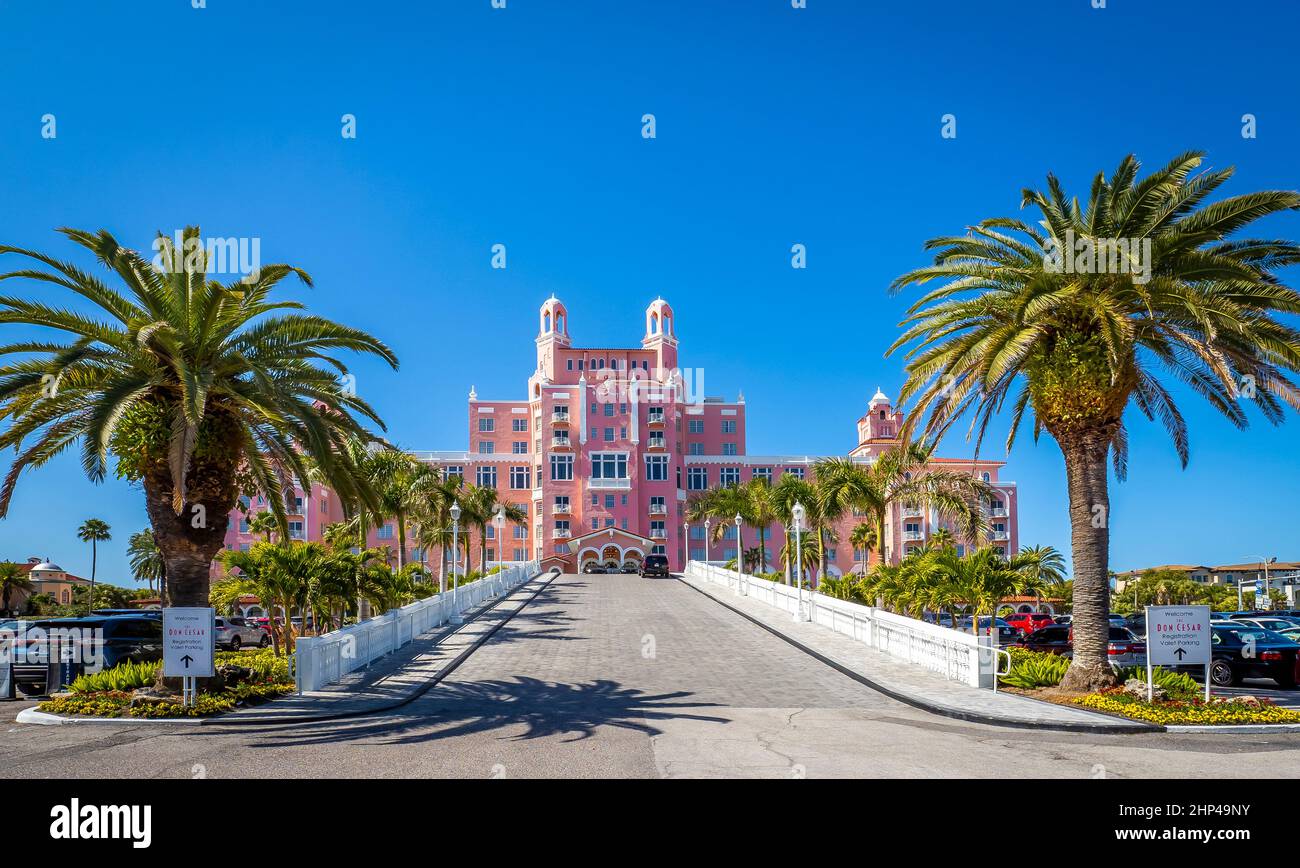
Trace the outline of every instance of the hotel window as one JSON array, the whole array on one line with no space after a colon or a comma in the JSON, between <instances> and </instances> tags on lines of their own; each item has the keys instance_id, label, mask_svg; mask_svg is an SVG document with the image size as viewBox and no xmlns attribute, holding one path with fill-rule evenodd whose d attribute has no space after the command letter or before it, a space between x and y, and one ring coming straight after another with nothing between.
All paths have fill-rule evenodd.
<instances>
[{"instance_id":1,"label":"hotel window","mask_svg":"<svg viewBox=\"0 0 1300 868\"><path fill-rule=\"evenodd\" d=\"M614 405L611 403L604 404L603 412L604 416L609 417L614 417Z\"/></svg>"},{"instance_id":2,"label":"hotel window","mask_svg":"<svg viewBox=\"0 0 1300 868\"><path fill-rule=\"evenodd\" d=\"M488 465L476 468L476 483L479 487L496 488L497 484L497 467Z\"/></svg>"},{"instance_id":3,"label":"hotel window","mask_svg":"<svg viewBox=\"0 0 1300 868\"><path fill-rule=\"evenodd\" d=\"M688 433L704 433L704 421L699 419L690 419L688 422Z\"/></svg>"},{"instance_id":4,"label":"hotel window","mask_svg":"<svg viewBox=\"0 0 1300 868\"><path fill-rule=\"evenodd\" d=\"M737 430L737 424L735 420L722 420L721 425L721 432L724 434L734 434Z\"/></svg>"},{"instance_id":5,"label":"hotel window","mask_svg":"<svg viewBox=\"0 0 1300 868\"><path fill-rule=\"evenodd\" d=\"M591 505L594 507L599 506L599 495L595 493L592 493L591 498Z\"/></svg>"},{"instance_id":6,"label":"hotel window","mask_svg":"<svg viewBox=\"0 0 1300 868\"><path fill-rule=\"evenodd\" d=\"M772 467L754 467L752 473L753 478L761 478L771 483L772 477Z\"/></svg>"},{"instance_id":7,"label":"hotel window","mask_svg":"<svg viewBox=\"0 0 1300 868\"><path fill-rule=\"evenodd\" d=\"M833 548L828 548L826 553L828 561L832 562L836 561L837 557L837 550Z\"/></svg>"},{"instance_id":8,"label":"hotel window","mask_svg":"<svg viewBox=\"0 0 1300 868\"><path fill-rule=\"evenodd\" d=\"M985 471L982 475L982 481L987 483L991 481L991 474Z\"/></svg>"},{"instance_id":9,"label":"hotel window","mask_svg":"<svg viewBox=\"0 0 1300 868\"><path fill-rule=\"evenodd\" d=\"M513 559L517 562L524 561L526 556L526 548L520 547L513 548Z\"/></svg>"},{"instance_id":10,"label":"hotel window","mask_svg":"<svg viewBox=\"0 0 1300 868\"><path fill-rule=\"evenodd\" d=\"M604 524L604 528L613 528L615 524L615 520L612 518L606 518Z\"/></svg>"},{"instance_id":11,"label":"hotel window","mask_svg":"<svg viewBox=\"0 0 1300 868\"><path fill-rule=\"evenodd\" d=\"M495 560L495 548L491 547L487 547L485 550L485 554L486 558L489 562Z\"/></svg>"},{"instance_id":12,"label":"hotel window","mask_svg":"<svg viewBox=\"0 0 1300 868\"><path fill-rule=\"evenodd\" d=\"M604 430L604 438L603 438L605 442L614 442L615 438L614 433L614 428L610 427L606 427Z\"/></svg>"},{"instance_id":13,"label":"hotel window","mask_svg":"<svg viewBox=\"0 0 1300 868\"><path fill-rule=\"evenodd\" d=\"M691 559L700 561L704 561L706 558L706 549L702 548L691 549Z\"/></svg>"},{"instance_id":14,"label":"hotel window","mask_svg":"<svg viewBox=\"0 0 1300 868\"><path fill-rule=\"evenodd\" d=\"M690 529L689 538L693 540L706 540L705 531L705 527L697 525L692 525Z\"/></svg>"},{"instance_id":15,"label":"hotel window","mask_svg":"<svg viewBox=\"0 0 1300 868\"><path fill-rule=\"evenodd\" d=\"M661 544L657 544L652 547L651 554L660 555L666 555L666 547Z\"/></svg>"},{"instance_id":16,"label":"hotel window","mask_svg":"<svg viewBox=\"0 0 1300 868\"><path fill-rule=\"evenodd\" d=\"M448 479L454 477L459 477L463 479L464 475L464 470L462 466L448 465L443 470L443 478Z\"/></svg>"},{"instance_id":17,"label":"hotel window","mask_svg":"<svg viewBox=\"0 0 1300 868\"><path fill-rule=\"evenodd\" d=\"M376 535L378 539L385 540L389 540L393 538L393 526L390 524L385 524L379 528Z\"/></svg>"},{"instance_id":18,"label":"hotel window","mask_svg":"<svg viewBox=\"0 0 1300 868\"><path fill-rule=\"evenodd\" d=\"M527 527L523 525L514 525L512 533L515 540L527 540Z\"/></svg>"},{"instance_id":19,"label":"hotel window","mask_svg":"<svg viewBox=\"0 0 1300 868\"><path fill-rule=\"evenodd\" d=\"M620 496L621 506L628 506L628 495L624 494Z\"/></svg>"},{"instance_id":20,"label":"hotel window","mask_svg":"<svg viewBox=\"0 0 1300 868\"><path fill-rule=\"evenodd\" d=\"M478 450L479 454L494 454L494 443L490 441L480 441Z\"/></svg>"},{"instance_id":21,"label":"hotel window","mask_svg":"<svg viewBox=\"0 0 1300 868\"><path fill-rule=\"evenodd\" d=\"M551 477L552 481L568 481L573 479L573 455L551 455Z\"/></svg>"},{"instance_id":22,"label":"hotel window","mask_svg":"<svg viewBox=\"0 0 1300 868\"><path fill-rule=\"evenodd\" d=\"M628 479L628 461L626 452L592 453L592 479Z\"/></svg>"},{"instance_id":23,"label":"hotel window","mask_svg":"<svg viewBox=\"0 0 1300 868\"><path fill-rule=\"evenodd\" d=\"M666 513L666 499L662 496L651 496L649 500L649 505L651 512L660 513Z\"/></svg>"},{"instance_id":24,"label":"hotel window","mask_svg":"<svg viewBox=\"0 0 1300 868\"><path fill-rule=\"evenodd\" d=\"M525 490L530 488L530 470L528 466L512 466L510 469L510 485L511 489L520 490Z\"/></svg>"},{"instance_id":25,"label":"hotel window","mask_svg":"<svg viewBox=\"0 0 1300 868\"><path fill-rule=\"evenodd\" d=\"M646 456L646 472L645 477L646 481L667 481L668 477L668 456L659 455L657 456Z\"/></svg>"},{"instance_id":26,"label":"hotel window","mask_svg":"<svg viewBox=\"0 0 1300 868\"><path fill-rule=\"evenodd\" d=\"M704 448L702 443L691 443L689 445L688 454L695 456L704 454Z\"/></svg>"},{"instance_id":27,"label":"hotel window","mask_svg":"<svg viewBox=\"0 0 1300 868\"><path fill-rule=\"evenodd\" d=\"M592 518L590 521L590 525L592 530L599 530L599 523L597 518Z\"/></svg>"},{"instance_id":28,"label":"hotel window","mask_svg":"<svg viewBox=\"0 0 1300 868\"><path fill-rule=\"evenodd\" d=\"M572 371L574 367L574 359L567 359L566 366L567 370Z\"/></svg>"},{"instance_id":29,"label":"hotel window","mask_svg":"<svg viewBox=\"0 0 1300 868\"><path fill-rule=\"evenodd\" d=\"M585 359L577 359L577 367L579 371L584 370L585 366Z\"/></svg>"},{"instance_id":30,"label":"hotel window","mask_svg":"<svg viewBox=\"0 0 1300 868\"><path fill-rule=\"evenodd\" d=\"M664 409L661 407L652 407L648 409L647 416L648 421L652 423L662 423L664 420Z\"/></svg>"},{"instance_id":31,"label":"hotel window","mask_svg":"<svg viewBox=\"0 0 1300 868\"><path fill-rule=\"evenodd\" d=\"M722 444L722 454L726 456L733 456L737 455L737 444L729 442Z\"/></svg>"},{"instance_id":32,"label":"hotel window","mask_svg":"<svg viewBox=\"0 0 1300 868\"><path fill-rule=\"evenodd\" d=\"M593 416L599 413L599 404L595 402L591 402L591 412Z\"/></svg>"},{"instance_id":33,"label":"hotel window","mask_svg":"<svg viewBox=\"0 0 1300 868\"><path fill-rule=\"evenodd\" d=\"M558 512L563 511L567 512L570 507L570 500L569 496L566 495L562 496L556 496L554 499L554 511Z\"/></svg>"},{"instance_id":34,"label":"hotel window","mask_svg":"<svg viewBox=\"0 0 1300 868\"><path fill-rule=\"evenodd\" d=\"M622 530L628 530L628 519L623 517L620 521L620 526Z\"/></svg>"},{"instance_id":35,"label":"hotel window","mask_svg":"<svg viewBox=\"0 0 1300 868\"><path fill-rule=\"evenodd\" d=\"M740 480L740 469L737 467L720 467L719 482L721 486L734 486L739 484Z\"/></svg>"},{"instance_id":36,"label":"hotel window","mask_svg":"<svg viewBox=\"0 0 1300 868\"><path fill-rule=\"evenodd\" d=\"M554 524L555 530L563 534L567 535L570 529L570 524L568 520L555 520Z\"/></svg>"},{"instance_id":37,"label":"hotel window","mask_svg":"<svg viewBox=\"0 0 1300 868\"><path fill-rule=\"evenodd\" d=\"M625 403L619 403L619 414L623 415L627 414L628 410L628 405Z\"/></svg>"},{"instance_id":38,"label":"hotel window","mask_svg":"<svg viewBox=\"0 0 1300 868\"><path fill-rule=\"evenodd\" d=\"M853 558L856 563L860 563L864 560L865 556L865 550L860 548L854 548Z\"/></svg>"},{"instance_id":39,"label":"hotel window","mask_svg":"<svg viewBox=\"0 0 1300 868\"><path fill-rule=\"evenodd\" d=\"M239 532L245 534L249 532L249 521L247 517L245 517L240 519L239 526Z\"/></svg>"},{"instance_id":40,"label":"hotel window","mask_svg":"<svg viewBox=\"0 0 1300 868\"><path fill-rule=\"evenodd\" d=\"M495 530L495 526L492 524L488 524L485 529L485 539L492 540L496 538Z\"/></svg>"},{"instance_id":41,"label":"hotel window","mask_svg":"<svg viewBox=\"0 0 1300 868\"><path fill-rule=\"evenodd\" d=\"M733 523L728 523L724 525L723 534L723 540L735 540L737 537L737 530Z\"/></svg>"},{"instance_id":42,"label":"hotel window","mask_svg":"<svg viewBox=\"0 0 1300 868\"><path fill-rule=\"evenodd\" d=\"M784 473L793 476L798 479L804 479L805 475L805 469L802 467L790 467L785 469Z\"/></svg>"},{"instance_id":43,"label":"hotel window","mask_svg":"<svg viewBox=\"0 0 1300 868\"><path fill-rule=\"evenodd\" d=\"M512 419L512 430L515 432L528 432L528 419Z\"/></svg>"},{"instance_id":44,"label":"hotel window","mask_svg":"<svg viewBox=\"0 0 1300 868\"><path fill-rule=\"evenodd\" d=\"M495 431L494 424L496 419L489 417L478 419L478 430L482 433L489 433Z\"/></svg>"},{"instance_id":45,"label":"hotel window","mask_svg":"<svg viewBox=\"0 0 1300 868\"><path fill-rule=\"evenodd\" d=\"M593 425L590 429L589 440L596 440L600 439L600 428Z\"/></svg>"},{"instance_id":46,"label":"hotel window","mask_svg":"<svg viewBox=\"0 0 1300 868\"><path fill-rule=\"evenodd\" d=\"M614 508L616 504L616 497L612 494L606 494L604 500L604 504L605 508L610 509Z\"/></svg>"},{"instance_id":47,"label":"hotel window","mask_svg":"<svg viewBox=\"0 0 1300 868\"><path fill-rule=\"evenodd\" d=\"M245 496L239 496L238 501L241 509L247 512L250 508L251 503L249 497Z\"/></svg>"},{"instance_id":48,"label":"hotel window","mask_svg":"<svg viewBox=\"0 0 1300 868\"><path fill-rule=\"evenodd\" d=\"M653 538L663 538L666 534L666 523L662 520L654 520L650 522L650 536Z\"/></svg>"},{"instance_id":49,"label":"hotel window","mask_svg":"<svg viewBox=\"0 0 1300 868\"><path fill-rule=\"evenodd\" d=\"M410 554L409 561L414 562L421 562L425 556L423 548L417 547L411 549Z\"/></svg>"},{"instance_id":50,"label":"hotel window","mask_svg":"<svg viewBox=\"0 0 1300 868\"><path fill-rule=\"evenodd\" d=\"M625 427L620 427L620 439L626 440L628 435L627 431L627 427L623 426Z\"/></svg>"},{"instance_id":51,"label":"hotel window","mask_svg":"<svg viewBox=\"0 0 1300 868\"><path fill-rule=\"evenodd\" d=\"M688 473L688 489L693 490L706 490L708 487L708 471L706 467L690 467Z\"/></svg>"}]
</instances>

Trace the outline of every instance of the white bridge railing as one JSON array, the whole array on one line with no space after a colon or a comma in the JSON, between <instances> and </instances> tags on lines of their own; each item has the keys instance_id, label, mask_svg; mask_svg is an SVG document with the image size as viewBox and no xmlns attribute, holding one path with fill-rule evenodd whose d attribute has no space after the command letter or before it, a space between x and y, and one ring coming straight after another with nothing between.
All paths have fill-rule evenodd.
<instances>
[{"instance_id":1,"label":"white bridge railing","mask_svg":"<svg viewBox=\"0 0 1300 868\"><path fill-rule=\"evenodd\" d=\"M895 658L940 674L951 680L974 687L994 688L997 653L989 648L992 640L871 607L832 598L804 588L803 593L805 608L812 608L813 621ZM738 572L702 562L689 561L685 573L688 577L744 594L794 616L799 611L798 592L794 587L746 575L742 580ZM809 607L810 596L815 596L814 605Z\"/></svg>"},{"instance_id":2,"label":"white bridge railing","mask_svg":"<svg viewBox=\"0 0 1300 868\"><path fill-rule=\"evenodd\" d=\"M444 593L431 596L365 621L318 637L302 637L296 640L295 681L299 692L316 690L404 646L417 637L448 622L453 614L452 591L449 586ZM538 574L538 562L522 562L507 567L496 573L460 586L456 594L456 607L462 612L472 609L490 598L512 590Z\"/></svg>"}]
</instances>

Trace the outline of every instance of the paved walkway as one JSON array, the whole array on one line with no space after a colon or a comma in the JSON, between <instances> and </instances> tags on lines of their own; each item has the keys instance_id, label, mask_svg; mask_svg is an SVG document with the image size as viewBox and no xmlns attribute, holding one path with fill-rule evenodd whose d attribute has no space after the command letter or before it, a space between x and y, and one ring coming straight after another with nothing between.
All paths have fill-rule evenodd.
<instances>
[{"instance_id":1,"label":"paved walkway","mask_svg":"<svg viewBox=\"0 0 1300 868\"><path fill-rule=\"evenodd\" d=\"M399 707L438 684L448 671L465 659L505 622L530 602L555 576L544 572L497 601L489 600L476 609L465 613L463 625L446 625L415 639L411 643L364 668L348 674L342 679L319 690L285 696L267 704L241 709L219 717L201 720L206 725L276 724L324 720L353 715L373 713Z\"/></svg>"},{"instance_id":2,"label":"paved walkway","mask_svg":"<svg viewBox=\"0 0 1300 868\"><path fill-rule=\"evenodd\" d=\"M779 636L804 648L856 679L896 699L929 711L962 720L1005 726L1046 728L1067 731L1119 732L1145 732L1159 729L1145 724L1014 695L972 688L892 657L823 626L793 620L790 614L749 596L742 596L713 583L683 574L682 582Z\"/></svg>"}]
</instances>

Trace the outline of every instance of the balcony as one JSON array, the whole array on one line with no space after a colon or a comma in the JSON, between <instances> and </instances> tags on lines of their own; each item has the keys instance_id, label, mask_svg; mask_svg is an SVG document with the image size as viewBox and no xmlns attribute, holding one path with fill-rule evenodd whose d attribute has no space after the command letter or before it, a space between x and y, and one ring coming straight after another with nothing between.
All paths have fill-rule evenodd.
<instances>
[{"instance_id":1,"label":"balcony","mask_svg":"<svg viewBox=\"0 0 1300 868\"><path fill-rule=\"evenodd\" d=\"M995 531L989 531L989 540L997 542L1005 541L1009 540L1009 533L1006 531Z\"/></svg>"},{"instance_id":2,"label":"balcony","mask_svg":"<svg viewBox=\"0 0 1300 868\"><path fill-rule=\"evenodd\" d=\"M557 425L568 425L570 421L570 417L567 411L565 412L554 412L551 418L552 424Z\"/></svg>"},{"instance_id":3,"label":"balcony","mask_svg":"<svg viewBox=\"0 0 1300 868\"><path fill-rule=\"evenodd\" d=\"M664 450L667 448L666 443L666 438L651 436L647 442L647 450Z\"/></svg>"},{"instance_id":4,"label":"balcony","mask_svg":"<svg viewBox=\"0 0 1300 868\"><path fill-rule=\"evenodd\" d=\"M902 508L902 513L903 517L921 517L922 513L922 509L918 506L912 505L904 505Z\"/></svg>"},{"instance_id":5,"label":"balcony","mask_svg":"<svg viewBox=\"0 0 1300 868\"><path fill-rule=\"evenodd\" d=\"M566 436L562 437L553 437L551 441L551 447L554 449L571 449L572 445L569 437Z\"/></svg>"},{"instance_id":6,"label":"balcony","mask_svg":"<svg viewBox=\"0 0 1300 868\"><path fill-rule=\"evenodd\" d=\"M567 515L571 513L571 508L568 503L560 504L558 503L553 506L552 513L559 515Z\"/></svg>"},{"instance_id":7,"label":"balcony","mask_svg":"<svg viewBox=\"0 0 1300 868\"><path fill-rule=\"evenodd\" d=\"M631 486L631 482L630 478L590 478L587 481L589 489L599 489L630 490Z\"/></svg>"},{"instance_id":8,"label":"balcony","mask_svg":"<svg viewBox=\"0 0 1300 868\"><path fill-rule=\"evenodd\" d=\"M553 539L569 539L571 535L570 529L555 528L552 533Z\"/></svg>"},{"instance_id":9,"label":"balcony","mask_svg":"<svg viewBox=\"0 0 1300 868\"><path fill-rule=\"evenodd\" d=\"M1004 507L995 507L987 510L987 513L990 517L1001 518L1007 517L1009 511Z\"/></svg>"},{"instance_id":10,"label":"balcony","mask_svg":"<svg viewBox=\"0 0 1300 868\"><path fill-rule=\"evenodd\" d=\"M925 533L922 531L904 531L902 534L904 541L920 541L925 539Z\"/></svg>"},{"instance_id":11,"label":"balcony","mask_svg":"<svg viewBox=\"0 0 1300 868\"><path fill-rule=\"evenodd\" d=\"M667 511L666 504L651 504L648 511L652 515L666 515Z\"/></svg>"},{"instance_id":12,"label":"balcony","mask_svg":"<svg viewBox=\"0 0 1300 868\"><path fill-rule=\"evenodd\" d=\"M648 536L652 539L667 539L666 529L651 529Z\"/></svg>"},{"instance_id":13,"label":"balcony","mask_svg":"<svg viewBox=\"0 0 1300 868\"><path fill-rule=\"evenodd\" d=\"M647 418L647 424L652 429L662 429L665 424L665 419L664 414L660 413L658 414L650 414Z\"/></svg>"}]
</instances>

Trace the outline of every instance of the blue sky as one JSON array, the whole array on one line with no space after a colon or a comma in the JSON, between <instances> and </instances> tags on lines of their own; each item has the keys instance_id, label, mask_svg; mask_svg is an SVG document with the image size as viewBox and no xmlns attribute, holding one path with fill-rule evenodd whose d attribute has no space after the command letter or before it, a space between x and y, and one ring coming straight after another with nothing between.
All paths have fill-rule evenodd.
<instances>
[{"instance_id":1,"label":"blue sky","mask_svg":"<svg viewBox=\"0 0 1300 868\"><path fill-rule=\"evenodd\" d=\"M0 241L71 255L54 227L109 228L123 241L146 249L154 233L198 222L206 235L260 237L263 261L289 261L310 271L317 287L289 289L319 312L373 331L400 354L401 372L361 362L357 388L381 410L394 441L411 448L465 448L465 396L472 382L482 397L518 397L533 363L537 305L553 291L567 303L578 344L636 344L646 304L660 293L676 307L684 365L703 368L710 394L747 395L751 453L841 453L853 445L854 422L877 385L897 395L901 360L882 358L908 300L885 293L891 278L926 261L921 242L988 216L1016 214L1020 189L1054 171L1082 197L1092 176L1132 151L1153 168L1188 147L1207 150L1209 165L1238 167L1227 192L1299 187L1295 158L1300 127L1293 39L1300 17L1293 2L1238 4L1184 0L1112 0L1100 11L1084 0L869 4L854 0L812 0L800 11L784 0L510 0L503 11L484 0L309 2L138 0L128 4L50 0L0 4ZM1243 434L1179 391L1192 432L1192 464L1184 472L1158 425L1132 422L1130 480L1112 489L1114 569L1164 562L1218 563L1270 555L1297 560L1298 419L1274 429L1260 418ZM0 530L0 557L49 556L86 575L91 556L74 531L91 514L112 523L115 539L101 549L101 577L127 585L125 538L146 525L141 495L122 483L88 484L73 457L27 475ZM1062 463L1054 443L1021 439L1006 474L1020 483L1022 540L1069 547ZM1300 237L1300 214L1261 225L1259 235ZM508 269L490 269L490 246L507 244ZM790 246L807 244L808 269L790 268ZM957 116L957 139L940 138L940 117ZM357 116L357 139L339 135L344 113ZM641 116L656 115L657 139L641 138ZM1258 138L1241 137L1244 113L1257 115ZM57 139L41 138L41 117L56 115ZM943 451L960 455L970 447L952 437Z\"/></svg>"}]
</instances>

